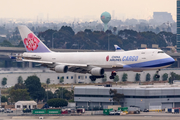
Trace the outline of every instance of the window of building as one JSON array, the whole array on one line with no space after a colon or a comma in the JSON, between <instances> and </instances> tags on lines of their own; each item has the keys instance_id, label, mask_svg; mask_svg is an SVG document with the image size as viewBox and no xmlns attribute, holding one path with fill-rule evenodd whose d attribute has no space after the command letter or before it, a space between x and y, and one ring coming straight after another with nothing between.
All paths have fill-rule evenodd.
<instances>
[{"instance_id":1,"label":"window of building","mask_svg":"<svg viewBox=\"0 0 180 120\"><path fill-rule=\"evenodd\" d=\"M180 28L177 28L177 34L180 34ZM179 38L178 40L180 40Z\"/></svg>"},{"instance_id":2,"label":"window of building","mask_svg":"<svg viewBox=\"0 0 180 120\"><path fill-rule=\"evenodd\" d=\"M177 13L179 13L180 15L180 8L177 8Z\"/></svg>"},{"instance_id":3,"label":"window of building","mask_svg":"<svg viewBox=\"0 0 180 120\"><path fill-rule=\"evenodd\" d=\"M177 37L177 41L180 41L180 35L175 36Z\"/></svg>"},{"instance_id":4,"label":"window of building","mask_svg":"<svg viewBox=\"0 0 180 120\"><path fill-rule=\"evenodd\" d=\"M87 79L87 76L85 76L85 79Z\"/></svg>"},{"instance_id":5,"label":"window of building","mask_svg":"<svg viewBox=\"0 0 180 120\"><path fill-rule=\"evenodd\" d=\"M20 105L17 105L17 108L20 108Z\"/></svg>"},{"instance_id":6,"label":"window of building","mask_svg":"<svg viewBox=\"0 0 180 120\"><path fill-rule=\"evenodd\" d=\"M126 95L128 96L124 96L124 98L146 98L144 99L151 98L180 98L180 95L174 95L160 96L130 96ZM84 95L76 95L76 94L73 96L78 97L114 97L111 95L86 95L88 94Z\"/></svg>"},{"instance_id":7,"label":"window of building","mask_svg":"<svg viewBox=\"0 0 180 120\"><path fill-rule=\"evenodd\" d=\"M33 105L34 110L36 107L36 105Z\"/></svg>"},{"instance_id":8,"label":"window of building","mask_svg":"<svg viewBox=\"0 0 180 120\"><path fill-rule=\"evenodd\" d=\"M180 7L180 1L177 1L177 7Z\"/></svg>"},{"instance_id":9,"label":"window of building","mask_svg":"<svg viewBox=\"0 0 180 120\"><path fill-rule=\"evenodd\" d=\"M180 44L177 44L177 48L180 48Z\"/></svg>"},{"instance_id":10,"label":"window of building","mask_svg":"<svg viewBox=\"0 0 180 120\"><path fill-rule=\"evenodd\" d=\"M180 22L177 22L177 27L180 27Z\"/></svg>"},{"instance_id":11,"label":"window of building","mask_svg":"<svg viewBox=\"0 0 180 120\"><path fill-rule=\"evenodd\" d=\"M78 76L78 79L80 79L80 76Z\"/></svg>"},{"instance_id":12,"label":"window of building","mask_svg":"<svg viewBox=\"0 0 180 120\"><path fill-rule=\"evenodd\" d=\"M68 79L70 77L67 76L66 78Z\"/></svg>"},{"instance_id":13,"label":"window of building","mask_svg":"<svg viewBox=\"0 0 180 120\"><path fill-rule=\"evenodd\" d=\"M180 20L180 15L177 15L177 20Z\"/></svg>"},{"instance_id":14,"label":"window of building","mask_svg":"<svg viewBox=\"0 0 180 120\"><path fill-rule=\"evenodd\" d=\"M59 76L56 78L59 79Z\"/></svg>"},{"instance_id":15,"label":"window of building","mask_svg":"<svg viewBox=\"0 0 180 120\"><path fill-rule=\"evenodd\" d=\"M73 76L71 76L71 79L73 79Z\"/></svg>"},{"instance_id":16,"label":"window of building","mask_svg":"<svg viewBox=\"0 0 180 120\"><path fill-rule=\"evenodd\" d=\"M23 105L23 108L27 108L27 106L25 105Z\"/></svg>"}]
</instances>

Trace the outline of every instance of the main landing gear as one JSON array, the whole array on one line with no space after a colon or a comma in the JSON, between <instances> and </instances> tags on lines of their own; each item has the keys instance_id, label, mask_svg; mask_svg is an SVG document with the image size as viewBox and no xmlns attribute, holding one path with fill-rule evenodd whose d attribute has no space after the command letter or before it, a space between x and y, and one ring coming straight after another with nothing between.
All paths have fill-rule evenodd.
<instances>
[{"instance_id":1,"label":"main landing gear","mask_svg":"<svg viewBox=\"0 0 180 120\"><path fill-rule=\"evenodd\" d=\"M99 78L104 78L104 75L100 76L89 76L90 80L91 78L91 81L95 82L93 81L97 81L95 80ZM112 71L111 74L112 75L108 78L113 79L114 79L114 76L116 76L116 71Z\"/></svg>"},{"instance_id":2,"label":"main landing gear","mask_svg":"<svg viewBox=\"0 0 180 120\"><path fill-rule=\"evenodd\" d=\"M112 71L111 74L112 75L108 78L113 79L114 79L114 76L116 76L116 71Z\"/></svg>"},{"instance_id":3,"label":"main landing gear","mask_svg":"<svg viewBox=\"0 0 180 120\"><path fill-rule=\"evenodd\" d=\"M104 78L104 75L100 76L90 76L88 77L92 80L90 81L96 81L97 78Z\"/></svg>"},{"instance_id":4,"label":"main landing gear","mask_svg":"<svg viewBox=\"0 0 180 120\"><path fill-rule=\"evenodd\" d=\"M156 71L156 75L155 76L156 78L160 78L160 77L159 73L160 69Z\"/></svg>"}]
</instances>

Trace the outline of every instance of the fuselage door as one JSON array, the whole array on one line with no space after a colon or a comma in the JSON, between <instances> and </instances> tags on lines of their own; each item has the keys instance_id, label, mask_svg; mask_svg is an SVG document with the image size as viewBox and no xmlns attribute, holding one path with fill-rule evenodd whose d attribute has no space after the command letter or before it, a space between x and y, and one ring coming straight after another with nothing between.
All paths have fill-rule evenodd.
<instances>
[{"instance_id":1,"label":"fuselage door","mask_svg":"<svg viewBox=\"0 0 180 120\"><path fill-rule=\"evenodd\" d=\"M141 52L141 57L143 61L146 60L146 53L145 52Z\"/></svg>"}]
</instances>

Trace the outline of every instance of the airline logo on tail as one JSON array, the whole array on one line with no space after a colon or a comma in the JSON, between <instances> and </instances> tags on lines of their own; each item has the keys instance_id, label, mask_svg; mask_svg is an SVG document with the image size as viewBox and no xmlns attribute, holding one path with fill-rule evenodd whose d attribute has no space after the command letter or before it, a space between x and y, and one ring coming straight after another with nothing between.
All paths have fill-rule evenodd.
<instances>
[{"instance_id":1,"label":"airline logo on tail","mask_svg":"<svg viewBox=\"0 0 180 120\"><path fill-rule=\"evenodd\" d=\"M41 42L37 39L39 38L37 38L31 33L29 33L27 37L27 38L24 39L24 42L25 46L29 51L33 51L37 49L38 47L38 43Z\"/></svg>"},{"instance_id":2,"label":"airline logo on tail","mask_svg":"<svg viewBox=\"0 0 180 120\"><path fill-rule=\"evenodd\" d=\"M33 33L30 29L23 25L19 26L18 27L19 31L23 42L27 52L40 53L47 52L51 52L51 51L38 37L34 34Z\"/></svg>"}]
</instances>

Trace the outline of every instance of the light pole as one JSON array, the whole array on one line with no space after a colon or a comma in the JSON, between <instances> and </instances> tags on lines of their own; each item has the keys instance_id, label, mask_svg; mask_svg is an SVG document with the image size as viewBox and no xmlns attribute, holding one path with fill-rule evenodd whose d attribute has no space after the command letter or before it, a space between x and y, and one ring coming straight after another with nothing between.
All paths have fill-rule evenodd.
<instances>
[{"instance_id":1,"label":"light pole","mask_svg":"<svg viewBox=\"0 0 180 120\"><path fill-rule=\"evenodd\" d=\"M1 86L0 88L0 108L1 106Z\"/></svg>"},{"instance_id":2,"label":"light pole","mask_svg":"<svg viewBox=\"0 0 180 120\"><path fill-rule=\"evenodd\" d=\"M109 32L108 34L108 52L109 50Z\"/></svg>"},{"instance_id":3,"label":"light pole","mask_svg":"<svg viewBox=\"0 0 180 120\"><path fill-rule=\"evenodd\" d=\"M88 107L89 105L88 109L89 111L90 107L91 100L89 100L89 102Z\"/></svg>"},{"instance_id":4,"label":"light pole","mask_svg":"<svg viewBox=\"0 0 180 120\"><path fill-rule=\"evenodd\" d=\"M48 83L47 85L47 102L48 100Z\"/></svg>"},{"instance_id":5,"label":"light pole","mask_svg":"<svg viewBox=\"0 0 180 120\"><path fill-rule=\"evenodd\" d=\"M52 35L52 50L53 48L53 36L55 33L59 33L58 32L54 32Z\"/></svg>"},{"instance_id":6,"label":"light pole","mask_svg":"<svg viewBox=\"0 0 180 120\"><path fill-rule=\"evenodd\" d=\"M112 106L112 99L109 99L109 100Z\"/></svg>"},{"instance_id":7,"label":"light pole","mask_svg":"<svg viewBox=\"0 0 180 120\"><path fill-rule=\"evenodd\" d=\"M63 87L62 89L62 100L63 98Z\"/></svg>"}]
</instances>

